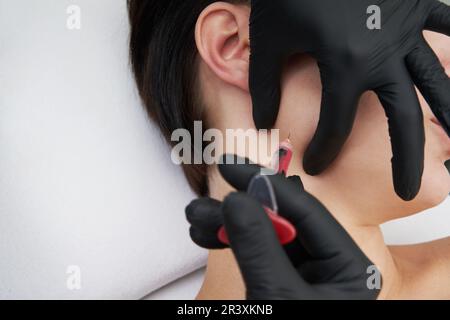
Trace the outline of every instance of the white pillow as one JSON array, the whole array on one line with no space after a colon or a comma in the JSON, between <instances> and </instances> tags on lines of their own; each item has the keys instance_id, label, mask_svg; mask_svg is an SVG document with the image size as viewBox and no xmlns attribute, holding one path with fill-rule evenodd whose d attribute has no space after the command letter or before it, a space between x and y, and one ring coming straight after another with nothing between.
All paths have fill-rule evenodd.
<instances>
[{"instance_id":1,"label":"white pillow","mask_svg":"<svg viewBox=\"0 0 450 320\"><path fill-rule=\"evenodd\" d=\"M154 290L205 265L206 251L198 249L190 240L183 208L193 197L179 167L172 164L168 148L147 116L139 101L128 65L128 22L124 0L95 0L59 1L0 0L0 261L0 298L140 298ZM66 28L67 8L74 3L81 8L81 30L70 30ZM81 271L81 290L75 290L79 284L77 271Z\"/></svg>"}]
</instances>

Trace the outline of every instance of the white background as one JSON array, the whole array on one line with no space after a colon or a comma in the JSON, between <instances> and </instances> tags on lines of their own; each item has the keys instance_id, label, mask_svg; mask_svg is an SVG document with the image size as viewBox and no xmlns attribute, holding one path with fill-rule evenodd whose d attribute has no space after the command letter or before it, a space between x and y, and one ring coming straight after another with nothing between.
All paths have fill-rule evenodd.
<instances>
[{"instance_id":1,"label":"white background","mask_svg":"<svg viewBox=\"0 0 450 320\"><path fill-rule=\"evenodd\" d=\"M146 117L137 97L128 66L127 43L128 30L125 0L39 0L0 0L0 298L117 298L138 299L174 280L199 268L204 264L206 254L189 241L183 209L192 197L179 169L170 163L168 149ZM390 224L385 227L387 241L391 243L420 242L450 235L450 202L430 212ZM199 273L151 297L166 298L193 298L201 280ZM82 30L70 31L66 28L66 8L73 3L82 9ZM82 290L68 291L66 268L71 265L80 266L82 273Z\"/></svg>"}]
</instances>

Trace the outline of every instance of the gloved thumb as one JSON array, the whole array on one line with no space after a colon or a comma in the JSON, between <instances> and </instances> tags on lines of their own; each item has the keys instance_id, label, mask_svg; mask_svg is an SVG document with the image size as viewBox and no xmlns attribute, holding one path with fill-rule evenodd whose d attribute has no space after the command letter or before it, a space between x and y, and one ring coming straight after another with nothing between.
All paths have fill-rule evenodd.
<instances>
[{"instance_id":1,"label":"gloved thumb","mask_svg":"<svg viewBox=\"0 0 450 320\"><path fill-rule=\"evenodd\" d=\"M238 263L247 288L247 294L249 298L254 299L262 298L266 299L279 290L286 290L286 288L292 287L292 279L300 280L294 268L279 241L271 221L261 205L254 199L244 193L232 193L223 201L222 208L224 215L224 225L230 241L230 245Z\"/></svg>"}]
</instances>

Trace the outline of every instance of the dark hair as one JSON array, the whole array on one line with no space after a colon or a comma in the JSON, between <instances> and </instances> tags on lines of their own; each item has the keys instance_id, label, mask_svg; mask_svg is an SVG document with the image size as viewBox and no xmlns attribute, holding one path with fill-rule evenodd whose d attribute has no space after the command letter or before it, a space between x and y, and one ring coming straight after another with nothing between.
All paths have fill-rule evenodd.
<instances>
[{"instance_id":1,"label":"dark hair","mask_svg":"<svg viewBox=\"0 0 450 320\"><path fill-rule=\"evenodd\" d=\"M128 0L128 10L131 28L130 43L130 54L132 67L140 96L152 120L157 123L167 141L171 143L170 138L173 131L181 128L188 129L192 134L194 121L203 119L202 102L199 94L197 74L198 70L198 53L195 41L195 27L198 17L206 7L218 0ZM196 165L183 164L183 169L186 177L192 189L199 195L204 195L208 194L207 175L207 168L206 164ZM246 3L250 0L227 0L232 3ZM192 148L192 155L196 151Z\"/></svg>"}]
</instances>

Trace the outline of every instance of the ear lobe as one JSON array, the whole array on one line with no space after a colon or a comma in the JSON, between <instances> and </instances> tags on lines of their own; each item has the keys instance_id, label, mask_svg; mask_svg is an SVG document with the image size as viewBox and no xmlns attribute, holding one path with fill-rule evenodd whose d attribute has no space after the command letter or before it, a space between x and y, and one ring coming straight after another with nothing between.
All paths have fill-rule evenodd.
<instances>
[{"instance_id":1,"label":"ear lobe","mask_svg":"<svg viewBox=\"0 0 450 320\"><path fill-rule=\"evenodd\" d=\"M222 2L215 2L203 10L197 21L195 38L197 47L200 55L204 61L214 73L222 80L243 90L248 91L249 53L249 16L250 12L248 7L240 5L240 6Z\"/></svg>"}]
</instances>

